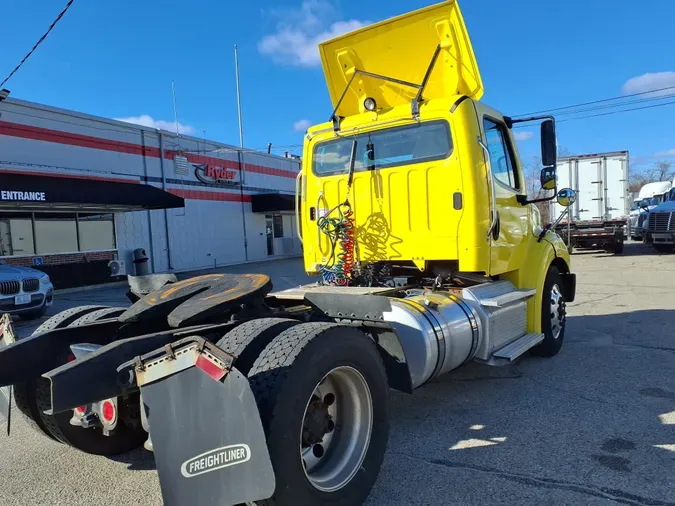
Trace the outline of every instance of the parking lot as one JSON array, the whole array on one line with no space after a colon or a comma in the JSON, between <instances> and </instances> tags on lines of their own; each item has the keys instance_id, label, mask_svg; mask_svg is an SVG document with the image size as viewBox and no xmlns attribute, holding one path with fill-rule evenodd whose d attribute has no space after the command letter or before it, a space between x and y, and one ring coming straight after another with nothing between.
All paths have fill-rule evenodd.
<instances>
[{"instance_id":1,"label":"parking lot","mask_svg":"<svg viewBox=\"0 0 675 506\"><path fill-rule=\"evenodd\" d=\"M470 365L433 382L411 395L392 393L392 416L389 446L381 474L367 504L558 505L675 505L675 332L675 255L659 255L646 245L626 243L625 255L617 256L591 251L574 254L573 269L578 275L577 300L569 306L565 344L560 354L552 359L525 358L510 366L499 368ZM152 454L141 450L111 460L83 454L35 433L16 416L10 437L0 436L0 505L162 505ZM57 295L52 314L69 306L94 303L125 304L125 287L115 287ZM306 281L299 259L237 268L238 271L267 271L280 290ZM21 335L27 335L35 325L20 325Z\"/></svg>"}]
</instances>

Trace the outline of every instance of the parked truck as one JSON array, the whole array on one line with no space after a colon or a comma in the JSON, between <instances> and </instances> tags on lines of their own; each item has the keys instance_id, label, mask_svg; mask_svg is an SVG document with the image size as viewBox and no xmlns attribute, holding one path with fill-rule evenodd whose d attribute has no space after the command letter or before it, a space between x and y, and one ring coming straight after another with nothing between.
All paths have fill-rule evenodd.
<instances>
[{"instance_id":1,"label":"parked truck","mask_svg":"<svg viewBox=\"0 0 675 506\"><path fill-rule=\"evenodd\" d=\"M675 248L675 178L670 189L664 196L662 202L648 209L648 216L645 226L645 242L650 242L657 251L665 253L672 252Z\"/></svg>"},{"instance_id":2,"label":"parked truck","mask_svg":"<svg viewBox=\"0 0 675 506\"><path fill-rule=\"evenodd\" d=\"M576 282L567 248L527 195L523 168L511 128L517 121L480 102L484 86L457 2L448 1L360 29L319 45L321 58L334 110L328 121L310 128L305 135L302 168L297 180L297 218L304 245L304 263L307 273L321 275L321 282L275 292L267 276L214 274L178 281L170 275L130 277L130 308L76 307L50 318L31 337L17 341L7 315L1 327L5 346L0 352L0 411L9 419L12 394L21 417L47 437L85 452L111 456L143 444L154 452L164 503L169 506L238 504L293 505L362 504L379 474L389 435L389 388L410 393L440 376L473 360L493 367L511 363L528 352L543 358L557 355L565 337L567 304L574 300ZM542 186L555 200L556 135L553 117L524 119L542 124ZM573 189L564 189L561 205L573 202Z\"/></svg>"},{"instance_id":3,"label":"parked truck","mask_svg":"<svg viewBox=\"0 0 675 506\"><path fill-rule=\"evenodd\" d=\"M576 201L572 208L563 210L567 215L557 223L556 230L563 238L571 251L575 247L603 249L616 254L622 253L627 232L631 203L628 181L629 153L625 151L581 155L561 158L557 165L558 185L573 188L576 194ZM552 206L551 217L559 215Z\"/></svg>"},{"instance_id":4,"label":"parked truck","mask_svg":"<svg viewBox=\"0 0 675 506\"><path fill-rule=\"evenodd\" d=\"M630 215L630 235L633 240L642 240L647 238L644 232L646 222L649 212L667 199L672 186L670 181L664 181L662 182L654 182L646 183L640 190L637 198L632 205Z\"/></svg>"}]
</instances>

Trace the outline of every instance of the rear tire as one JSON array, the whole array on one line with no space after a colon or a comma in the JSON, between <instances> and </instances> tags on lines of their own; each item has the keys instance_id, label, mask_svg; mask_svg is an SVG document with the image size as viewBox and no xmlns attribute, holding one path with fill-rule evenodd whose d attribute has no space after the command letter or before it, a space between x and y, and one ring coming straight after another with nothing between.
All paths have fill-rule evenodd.
<instances>
[{"instance_id":1,"label":"rear tire","mask_svg":"<svg viewBox=\"0 0 675 506\"><path fill-rule=\"evenodd\" d=\"M536 356L547 357L553 357L559 352L563 344L566 322L566 304L562 292L563 282L558 268L550 265L545 281L543 290L541 324L544 340L538 345L531 349L531 353Z\"/></svg>"},{"instance_id":2,"label":"rear tire","mask_svg":"<svg viewBox=\"0 0 675 506\"><path fill-rule=\"evenodd\" d=\"M139 424L134 427L126 425L123 419L119 419L114 432L106 436L100 428L84 428L69 424L74 412L68 411L49 416L43 412L51 406L50 390L48 379L40 382L36 391L36 401L42 421L52 435L59 441L86 453L105 456L112 456L128 452L142 445L148 436ZM108 307L89 312L71 322L67 327L76 327L93 323L99 320L112 318L123 313L126 309ZM71 354L69 349L64 351L60 363L66 363ZM138 404L139 400L137 396L132 396L130 402ZM118 408L125 409L121 405L123 401L118 398Z\"/></svg>"},{"instance_id":3,"label":"rear tire","mask_svg":"<svg viewBox=\"0 0 675 506\"><path fill-rule=\"evenodd\" d=\"M23 383L15 384L13 388L14 399L18 410L28 425L35 430L54 440L58 440L50 431L42 419L43 414L38 407L36 400L36 392L38 388L38 381L47 381L41 378ZM89 305L91 306L81 306L69 309L59 313L53 316L44 322L34 331L32 335L36 335L48 331L66 327L71 323L81 317L91 312L105 308L105 306Z\"/></svg>"},{"instance_id":4,"label":"rear tire","mask_svg":"<svg viewBox=\"0 0 675 506\"><path fill-rule=\"evenodd\" d=\"M279 334L289 328L300 323L296 320L280 318L261 318L245 322L230 331L218 341L217 346L229 353L237 357L234 365L242 374L247 375L253 364L265 347Z\"/></svg>"},{"instance_id":5,"label":"rear tire","mask_svg":"<svg viewBox=\"0 0 675 506\"><path fill-rule=\"evenodd\" d=\"M377 478L386 449L389 429L389 390L386 373L377 348L370 338L357 329L332 323L302 323L289 328L272 340L255 362L248 375L266 434L268 447L276 478L276 489L273 497L256 504L268 506L289 506L316 504L345 506L364 503ZM332 397L317 392L332 385L336 391ZM331 426L330 408L334 406L335 423ZM352 439L356 442L347 449L345 442Z\"/></svg>"},{"instance_id":6,"label":"rear tire","mask_svg":"<svg viewBox=\"0 0 675 506\"><path fill-rule=\"evenodd\" d=\"M612 251L615 254L622 254L624 250L624 243L622 239L621 241L617 241L613 246Z\"/></svg>"}]
</instances>

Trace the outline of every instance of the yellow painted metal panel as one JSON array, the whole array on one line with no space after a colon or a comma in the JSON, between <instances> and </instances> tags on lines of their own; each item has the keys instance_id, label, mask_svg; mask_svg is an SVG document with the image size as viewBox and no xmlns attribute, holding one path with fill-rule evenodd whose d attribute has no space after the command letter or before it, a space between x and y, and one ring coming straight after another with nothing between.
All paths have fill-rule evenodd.
<instances>
[{"instance_id":1,"label":"yellow painted metal panel","mask_svg":"<svg viewBox=\"0 0 675 506\"><path fill-rule=\"evenodd\" d=\"M424 93L425 98L430 99L455 95L466 95L479 100L483 93L483 84L465 24L456 1L450 0L365 27L320 44L319 49L332 102L335 107L356 69L382 75L417 84L422 82L428 66L438 45L442 43L442 50L431 75ZM363 103L366 97L373 97L380 107L388 108L403 104L409 105L416 92L415 88L360 75L355 78L338 111L341 116L349 116L365 110Z\"/></svg>"}]
</instances>

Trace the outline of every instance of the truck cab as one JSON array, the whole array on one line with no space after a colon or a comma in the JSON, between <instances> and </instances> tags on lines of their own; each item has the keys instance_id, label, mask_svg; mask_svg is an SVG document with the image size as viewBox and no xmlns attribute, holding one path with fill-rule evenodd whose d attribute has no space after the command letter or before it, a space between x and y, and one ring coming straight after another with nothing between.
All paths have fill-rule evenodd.
<instances>
[{"instance_id":1,"label":"truck cab","mask_svg":"<svg viewBox=\"0 0 675 506\"><path fill-rule=\"evenodd\" d=\"M424 277L447 279L454 273L469 273L482 279L508 279L518 288L542 289L548 267L555 263L563 274L570 273L568 248L555 232L547 230L533 201L528 198L523 169L513 133L514 120L480 101L485 90L461 14L452 1L420 10L401 19L387 20L320 44L319 49L334 111L327 122L309 128L305 135L302 171L298 178L299 214L306 272L321 275L325 283L345 286L363 284L392 284ZM557 145L553 118L531 118L542 123L542 184L545 189L554 189ZM530 330L540 329L540 317L535 313L541 301L538 294L531 301ZM335 231L341 223L346 224L337 235Z\"/></svg>"},{"instance_id":2,"label":"truck cab","mask_svg":"<svg viewBox=\"0 0 675 506\"><path fill-rule=\"evenodd\" d=\"M657 251L666 253L671 252L675 249L675 179L671 188L660 203L648 207L649 211L645 223L645 230L646 242L650 242Z\"/></svg>"},{"instance_id":3,"label":"truck cab","mask_svg":"<svg viewBox=\"0 0 675 506\"><path fill-rule=\"evenodd\" d=\"M631 238L634 240L643 240L645 237L644 231L645 225L649 212L657 206L669 198L670 193L672 186L672 182L666 181L664 182L654 182L645 184L640 190L637 200L637 207L633 206L630 213L631 227Z\"/></svg>"}]
</instances>

